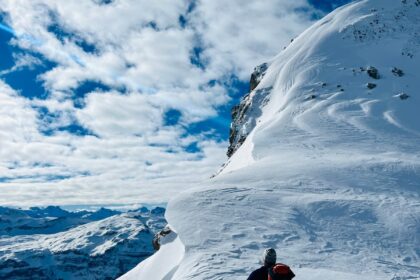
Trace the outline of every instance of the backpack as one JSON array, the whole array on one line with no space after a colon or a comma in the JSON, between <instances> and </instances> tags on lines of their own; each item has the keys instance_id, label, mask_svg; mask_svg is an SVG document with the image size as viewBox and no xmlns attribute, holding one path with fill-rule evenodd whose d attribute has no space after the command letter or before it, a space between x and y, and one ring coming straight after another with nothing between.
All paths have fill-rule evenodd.
<instances>
[{"instance_id":1,"label":"backpack","mask_svg":"<svg viewBox=\"0 0 420 280\"><path fill-rule=\"evenodd\" d=\"M277 264L276 264L268 270L268 280L290 280L295 277L295 275L290 268L290 267L284 264L279 263Z\"/></svg>"}]
</instances>

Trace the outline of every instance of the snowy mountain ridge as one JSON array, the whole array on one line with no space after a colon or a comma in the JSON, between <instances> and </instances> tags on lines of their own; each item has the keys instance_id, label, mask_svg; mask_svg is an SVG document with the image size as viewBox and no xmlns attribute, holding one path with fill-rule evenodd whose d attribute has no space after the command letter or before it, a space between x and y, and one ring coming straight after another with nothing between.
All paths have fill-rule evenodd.
<instances>
[{"instance_id":1,"label":"snowy mountain ridge","mask_svg":"<svg viewBox=\"0 0 420 280\"><path fill-rule=\"evenodd\" d=\"M49 207L47 208L34 208L27 210L0 208L1 216L0 226L5 224L9 227L2 226L2 233L7 235L0 236L0 279L7 279L114 279L134 267L137 263L153 254L152 240L155 233L167 224L160 207L148 212L142 209L125 213L102 208L95 212L84 211L76 212L68 212L57 207Z\"/></svg>"},{"instance_id":2,"label":"snowy mountain ridge","mask_svg":"<svg viewBox=\"0 0 420 280\"><path fill-rule=\"evenodd\" d=\"M257 266L263 248L272 247L277 248L279 261L287 263L297 275L296 279L387 279L391 280L420 279L420 124L419 119L420 91L420 2L416 0L360 0L339 8L315 24L297 38L275 58L267 63L268 67L263 77L235 110L233 125L234 152L221 172L211 180L174 198L169 204L166 217L177 235L155 255L121 278L127 280L153 275L158 279L245 279ZM166 268L161 273L153 274L157 264Z\"/></svg>"},{"instance_id":3,"label":"snowy mountain ridge","mask_svg":"<svg viewBox=\"0 0 420 280\"><path fill-rule=\"evenodd\" d=\"M13 236L20 235L43 234L50 234L64 231L76 226L110 217L114 215L121 214L121 212L102 208L94 212L85 211L73 212L66 211L56 206L49 206L45 208L34 207L27 210L17 209L4 207L0 207L0 236Z\"/></svg>"},{"instance_id":4,"label":"snowy mountain ridge","mask_svg":"<svg viewBox=\"0 0 420 280\"><path fill-rule=\"evenodd\" d=\"M398 120L391 111L385 112L371 110L377 102L392 102L402 94L408 97L416 92L416 85L413 80L416 76L416 60L420 47L420 14L418 1L369 1L371 8L352 3L353 10L343 7L334 13L327 16L291 43L291 45L270 62L270 69L261 83L251 94L257 102L246 101L255 105L246 110L252 112L247 118L247 124L258 119L258 127L263 127L265 122L271 123L274 119L293 110L296 115L295 122L307 115L302 111L313 110L315 99L327 100L334 102L340 98L349 99L353 102L366 103L362 106L368 115L386 114L384 121L400 128L418 135L418 123L408 120ZM378 80L370 77L367 72L369 67L375 67L381 76ZM392 73L394 69L402 71L402 77ZM399 109L399 103L394 103L392 110ZM241 130L253 131L256 125ZM261 107L268 106L262 115ZM415 100L407 105L413 107ZM267 91L276 93L268 96ZM368 83L375 88L369 89ZM334 15L340 12L340 18ZM375 99L373 94L380 94ZM340 137L340 145L344 139ZM328 130L327 133L336 133ZM269 103L267 99L273 99ZM241 149L249 151L253 149ZM409 74L408 69L412 70ZM316 105L323 106L327 104Z\"/></svg>"},{"instance_id":5,"label":"snowy mountain ridge","mask_svg":"<svg viewBox=\"0 0 420 280\"><path fill-rule=\"evenodd\" d=\"M310 56L313 50L307 44L318 43L322 37L326 43L331 44L326 37L328 33L337 31L343 42L347 42L351 45L342 47L352 48L354 43L361 46L365 43L371 43L378 48L381 48L381 41L394 40L401 40L399 46L393 46L396 55L401 54L401 59L408 57L412 59L419 52L420 40L420 29L418 23L420 19L419 8L420 2L416 1L402 1L403 7L399 1L394 1L393 5L397 10L381 8L371 8L368 15L363 15L358 18L345 13L338 19L332 15L326 17L304 33L311 34L292 41L291 45L270 62L256 67L251 77L251 92L244 97L241 103L232 110L231 146L227 155L232 155L244 141L247 135L255 128L257 118L261 124L265 119L271 121L273 116L267 112L274 113L289 104L283 102L293 101L282 98L276 102L270 102L273 110L265 110L264 118L259 119L262 113L261 108L268 104L273 85L273 79L277 79L277 84L284 86L280 90L293 96L298 101L315 99L320 96L320 90L333 92L327 85L326 81L311 85L307 85L303 90L297 88L289 91L291 86L288 73L291 67L299 66L304 69L301 73L297 73L297 78L303 75L312 68L313 61L307 61L305 66L296 61L305 56ZM349 63L348 67L355 76L366 73L370 59L366 58L361 61L360 66ZM394 76L404 76L404 72L400 69L387 65L387 69L380 69L387 78ZM271 70L275 67L280 68L286 79L279 78L276 71L270 71L274 77L267 77L265 82L257 88L267 71L267 65L272 65ZM393 80L392 89L397 96L407 90L414 90L396 84ZM317 59L321 61L332 54L317 54ZM345 72L346 68L332 66L333 70ZM337 82L337 92L345 90L341 84ZM376 7L381 7L382 2L372 5ZM327 25L330 27L319 30L323 25ZM353 50L343 50L346 55ZM352 81L340 74L342 79ZM366 52L372 56L378 55L371 52ZM339 57L336 63L343 64ZM382 61L382 56L375 58ZM295 87L302 84L294 83ZM398 58L394 64L399 64ZM371 86L376 87L376 84L371 83ZM368 82L360 86L367 86ZM369 91L370 95L375 91ZM279 93L275 97L280 98ZM323 50L328 51L328 47ZM338 55L343 54L339 51ZM373 56L371 61L375 60ZM378 65L384 62L380 61ZM333 76L334 73L328 75Z\"/></svg>"}]
</instances>

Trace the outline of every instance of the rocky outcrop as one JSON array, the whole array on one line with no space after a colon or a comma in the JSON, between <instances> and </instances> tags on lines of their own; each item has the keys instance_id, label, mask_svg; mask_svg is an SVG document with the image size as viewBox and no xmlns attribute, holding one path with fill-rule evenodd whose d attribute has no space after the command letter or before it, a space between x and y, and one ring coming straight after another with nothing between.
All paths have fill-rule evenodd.
<instances>
[{"instance_id":1,"label":"rocky outcrop","mask_svg":"<svg viewBox=\"0 0 420 280\"><path fill-rule=\"evenodd\" d=\"M369 67L368 67L366 71L367 71L367 73L371 78L376 79L380 79L380 77L378 69L372 66L371 66Z\"/></svg>"},{"instance_id":2,"label":"rocky outcrop","mask_svg":"<svg viewBox=\"0 0 420 280\"><path fill-rule=\"evenodd\" d=\"M170 234L173 232L171 228L168 226L167 225L164 229L157 233L155 235L152 242L153 248L157 251L160 249L161 245L161 239Z\"/></svg>"},{"instance_id":3,"label":"rocky outcrop","mask_svg":"<svg viewBox=\"0 0 420 280\"><path fill-rule=\"evenodd\" d=\"M254 90L258 85L264 76L268 68L268 64L266 63L264 63L254 68L254 72L251 74L250 83L250 92Z\"/></svg>"},{"instance_id":4,"label":"rocky outcrop","mask_svg":"<svg viewBox=\"0 0 420 280\"><path fill-rule=\"evenodd\" d=\"M377 87L377 85L373 83L367 83L366 87L369 89L373 89Z\"/></svg>"},{"instance_id":5,"label":"rocky outcrop","mask_svg":"<svg viewBox=\"0 0 420 280\"><path fill-rule=\"evenodd\" d=\"M231 113L232 121L230 129L229 142L230 144L226 156L231 157L246 139L251 130L255 127L257 117L261 116L261 108L259 107L271 90L271 88L256 89L263 78L268 68L268 64L266 63L256 66L250 80L250 92L244 96L239 104L233 107ZM253 106L253 104L257 104L259 106Z\"/></svg>"}]
</instances>

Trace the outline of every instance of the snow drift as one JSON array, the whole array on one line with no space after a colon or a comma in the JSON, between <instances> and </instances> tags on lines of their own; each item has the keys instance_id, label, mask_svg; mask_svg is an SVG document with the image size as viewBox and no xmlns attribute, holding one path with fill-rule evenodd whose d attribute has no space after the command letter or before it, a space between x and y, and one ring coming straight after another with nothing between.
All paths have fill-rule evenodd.
<instances>
[{"instance_id":1,"label":"snow drift","mask_svg":"<svg viewBox=\"0 0 420 280\"><path fill-rule=\"evenodd\" d=\"M245 279L258 265L259 256L265 247L275 247L278 251L278 260L290 265L297 275L296 279L420 279L420 195L420 0L366 0L355 2L338 9L318 22L296 39L275 58L267 63L268 67L256 86L235 109L233 128L231 157L218 176L196 188L183 193L169 203L166 216L184 246L176 246L183 258L172 264L173 271L163 279ZM143 275L153 275L147 267L155 267L150 263L142 269ZM155 256L150 262L160 263L159 257ZM138 279L133 272L127 279Z\"/></svg>"}]
</instances>

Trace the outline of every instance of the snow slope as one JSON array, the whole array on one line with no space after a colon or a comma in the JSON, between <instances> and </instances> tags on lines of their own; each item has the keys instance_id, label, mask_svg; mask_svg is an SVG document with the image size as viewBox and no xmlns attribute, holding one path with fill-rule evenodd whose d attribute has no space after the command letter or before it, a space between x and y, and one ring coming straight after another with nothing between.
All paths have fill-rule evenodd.
<instances>
[{"instance_id":1,"label":"snow slope","mask_svg":"<svg viewBox=\"0 0 420 280\"><path fill-rule=\"evenodd\" d=\"M177 268L167 279L245 279L258 265L259 257L265 247L277 248L279 261L289 264L297 275L296 279L420 279L420 0L361 0L340 8L312 26L269 63L269 67L259 84L246 99L248 108L238 124L248 125L244 129L246 138L217 176L202 185L181 194L170 202L166 216L181 241L182 260L172 266ZM140 271L141 275L153 275L149 264ZM148 262L159 263L161 259L156 255ZM136 279L132 272L126 279Z\"/></svg>"},{"instance_id":2,"label":"snow slope","mask_svg":"<svg viewBox=\"0 0 420 280\"><path fill-rule=\"evenodd\" d=\"M162 246L160 250L156 252L153 256L142 262L137 266L133 269L118 279L120 280L159 279L167 280L172 278L173 274L178 270L178 266L182 259L184 254L184 247L182 243L176 233L172 232L171 234L162 238L161 243Z\"/></svg>"}]
</instances>

